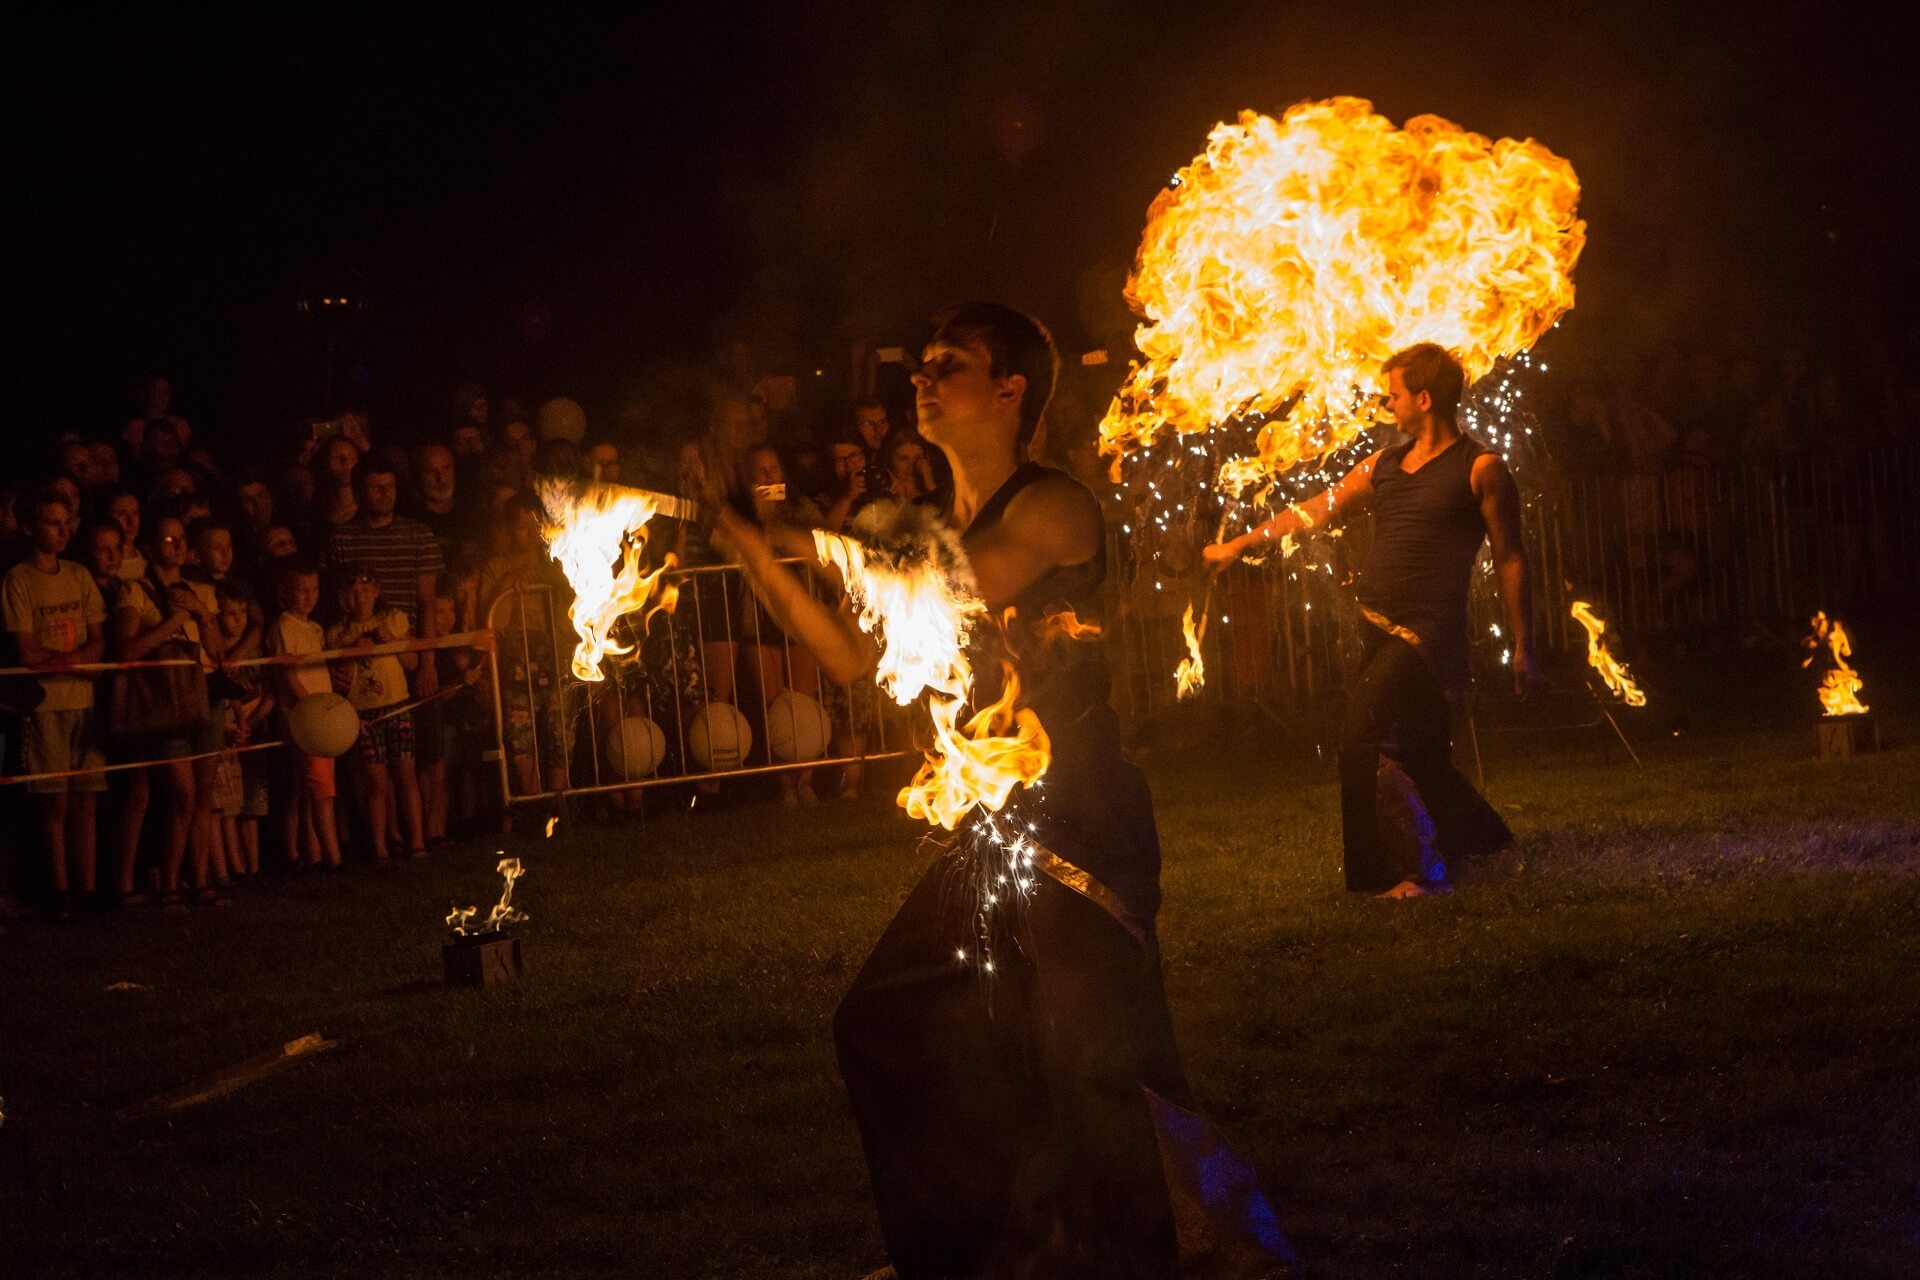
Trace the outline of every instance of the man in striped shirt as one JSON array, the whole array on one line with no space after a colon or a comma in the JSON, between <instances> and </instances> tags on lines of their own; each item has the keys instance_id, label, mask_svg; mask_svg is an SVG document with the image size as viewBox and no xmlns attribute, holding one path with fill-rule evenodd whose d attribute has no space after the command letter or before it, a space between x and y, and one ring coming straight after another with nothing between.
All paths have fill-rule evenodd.
<instances>
[{"instance_id":1,"label":"man in striped shirt","mask_svg":"<svg viewBox=\"0 0 1920 1280\"><path fill-rule=\"evenodd\" d=\"M378 581L384 603L407 613L414 635L427 639L435 635L435 580L446 568L439 540L424 523L394 514L398 497L397 476L393 466L370 454L353 473L359 510L354 519L331 530L324 559L330 568L348 564L368 567ZM415 694L424 697L437 691L435 664L423 661L415 673Z\"/></svg>"}]
</instances>

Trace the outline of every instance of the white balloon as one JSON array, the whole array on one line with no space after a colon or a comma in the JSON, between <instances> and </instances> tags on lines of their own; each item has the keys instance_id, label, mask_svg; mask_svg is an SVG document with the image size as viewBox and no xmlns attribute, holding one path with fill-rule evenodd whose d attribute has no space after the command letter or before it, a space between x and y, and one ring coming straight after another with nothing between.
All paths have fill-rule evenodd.
<instances>
[{"instance_id":1,"label":"white balloon","mask_svg":"<svg viewBox=\"0 0 1920 1280\"><path fill-rule=\"evenodd\" d=\"M690 754L703 769L715 771L735 769L742 765L752 745L752 730L744 715L732 703L709 703L690 720L687 731L687 743Z\"/></svg>"},{"instance_id":2,"label":"white balloon","mask_svg":"<svg viewBox=\"0 0 1920 1280\"><path fill-rule=\"evenodd\" d=\"M803 693L789 689L780 693L768 704L766 716L769 749L774 757L783 762L790 762L819 759L825 754L831 737L831 722L827 713L818 701Z\"/></svg>"},{"instance_id":3,"label":"white balloon","mask_svg":"<svg viewBox=\"0 0 1920 1280\"><path fill-rule=\"evenodd\" d=\"M605 755L614 770L628 780L637 780L651 775L664 757L666 744L665 734L659 725L645 716L629 715L619 723L609 727L604 740Z\"/></svg>"},{"instance_id":4,"label":"white balloon","mask_svg":"<svg viewBox=\"0 0 1920 1280\"><path fill-rule=\"evenodd\" d=\"M359 715L347 699L333 691L308 694L297 701L288 716L289 736L300 749L315 757L337 758L352 747L359 734L361 723Z\"/></svg>"}]
</instances>

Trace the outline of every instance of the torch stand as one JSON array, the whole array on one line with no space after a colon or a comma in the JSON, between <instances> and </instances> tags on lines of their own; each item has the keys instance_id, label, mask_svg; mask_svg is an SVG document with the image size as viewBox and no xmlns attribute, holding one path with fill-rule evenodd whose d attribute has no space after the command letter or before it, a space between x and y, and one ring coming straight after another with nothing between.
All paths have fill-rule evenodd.
<instances>
[{"instance_id":1,"label":"torch stand","mask_svg":"<svg viewBox=\"0 0 1920 1280\"><path fill-rule=\"evenodd\" d=\"M443 947L444 980L447 986L489 987L517 979L522 973L520 941L516 936L501 930L454 938Z\"/></svg>"},{"instance_id":2,"label":"torch stand","mask_svg":"<svg viewBox=\"0 0 1920 1280\"><path fill-rule=\"evenodd\" d=\"M1872 715L1823 716L1816 724L1818 757L1823 760L1850 758L1859 755L1878 752L1881 748L1877 721Z\"/></svg>"}]
</instances>

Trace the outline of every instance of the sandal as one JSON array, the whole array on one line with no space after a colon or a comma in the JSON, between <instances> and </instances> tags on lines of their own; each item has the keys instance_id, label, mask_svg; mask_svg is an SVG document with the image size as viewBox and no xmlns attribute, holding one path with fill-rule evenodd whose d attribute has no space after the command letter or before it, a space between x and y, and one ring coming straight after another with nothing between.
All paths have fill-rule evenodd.
<instances>
[{"instance_id":1,"label":"sandal","mask_svg":"<svg viewBox=\"0 0 1920 1280\"><path fill-rule=\"evenodd\" d=\"M233 905L233 900L213 884L200 889L195 896L195 902L202 906L229 907Z\"/></svg>"},{"instance_id":2,"label":"sandal","mask_svg":"<svg viewBox=\"0 0 1920 1280\"><path fill-rule=\"evenodd\" d=\"M162 910L169 913L182 912L186 911L187 905L183 893L177 890L163 892L160 901Z\"/></svg>"}]
</instances>

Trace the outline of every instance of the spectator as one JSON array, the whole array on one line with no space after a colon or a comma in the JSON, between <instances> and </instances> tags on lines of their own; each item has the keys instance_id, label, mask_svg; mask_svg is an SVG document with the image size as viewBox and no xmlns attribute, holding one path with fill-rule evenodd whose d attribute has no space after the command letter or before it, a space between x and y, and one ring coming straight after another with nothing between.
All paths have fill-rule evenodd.
<instances>
[{"instance_id":1,"label":"spectator","mask_svg":"<svg viewBox=\"0 0 1920 1280\"><path fill-rule=\"evenodd\" d=\"M876 397L865 397L854 400L851 406L851 426L870 459L879 459L882 455L882 445L894 428L884 403Z\"/></svg>"},{"instance_id":2,"label":"spectator","mask_svg":"<svg viewBox=\"0 0 1920 1280\"><path fill-rule=\"evenodd\" d=\"M868 500L868 455L856 435L850 431L847 436L832 442L829 447L832 489L816 497L815 504L822 509L821 526L834 533L844 532L848 522Z\"/></svg>"},{"instance_id":3,"label":"spectator","mask_svg":"<svg viewBox=\"0 0 1920 1280\"><path fill-rule=\"evenodd\" d=\"M90 899L96 888L96 795L105 789L105 773L91 772L105 765L102 729L95 714L94 677L66 672L75 664L96 663L104 657L106 608L89 570L62 557L72 532L72 515L65 500L49 489L23 499L17 513L32 548L28 559L9 570L0 586L0 601L22 665L41 671L42 702L24 721L23 764L29 774L56 774L27 784L38 799L51 890L50 913L58 920L72 915L71 875Z\"/></svg>"},{"instance_id":4,"label":"spectator","mask_svg":"<svg viewBox=\"0 0 1920 1280\"><path fill-rule=\"evenodd\" d=\"M209 586L191 582L183 573L189 551L184 526L178 517L166 514L154 522L148 578L125 583L115 607L118 662L183 658L194 660L202 675L212 669L211 624L218 605ZM189 850L198 900L205 905L230 905L230 901L212 882L211 810L214 763L211 757L194 758L207 736L204 720L198 730L188 725L128 743L143 758L166 762L138 772L128 796L128 812L144 819L150 774L158 768L168 785L170 800L169 825L162 867L162 904L170 909L184 907L182 872ZM137 851L139 823L130 817L123 827L121 875L123 888L130 889ZM187 708L181 707L182 723L186 724Z\"/></svg>"},{"instance_id":5,"label":"spectator","mask_svg":"<svg viewBox=\"0 0 1920 1280\"><path fill-rule=\"evenodd\" d=\"M120 489L112 495L107 504L107 515L123 531L122 556L119 574L122 579L137 580L144 578L147 573L147 559L138 547L142 524L142 509L138 497L130 491Z\"/></svg>"},{"instance_id":6,"label":"spectator","mask_svg":"<svg viewBox=\"0 0 1920 1280\"><path fill-rule=\"evenodd\" d=\"M350 523L357 515L356 493L352 481L361 459L361 450L344 436L330 436L323 442L316 457L317 468L315 476L315 526L325 531Z\"/></svg>"},{"instance_id":7,"label":"spectator","mask_svg":"<svg viewBox=\"0 0 1920 1280\"><path fill-rule=\"evenodd\" d=\"M456 388L454 395L454 416L453 431L471 430L480 434L483 439L488 424L491 406L486 388L478 384L468 383Z\"/></svg>"},{"instance_id":8,"label":"spectator","mask_svg":"<svg viewBox=\"0 0 1920 1280\"><path fill-rule=\"evenodd\" d=\"M202 520L192 526L192 539L198 571L195 578L212 586L217 594L222 587L234 591L246 604L250 623L243 634L250 647L257 648L264 628L265 617L247 578L232 572L236 557L232 533L227 527L211 520Z\"/></svg>"},{"instance_id":9,"label":"spectator","mask_svg":"<svg viewBox=\"0 0 1920 1280\"><path fill-rule=\"evenodd\" d=\"M880 456L886 469L888 496L904 504L926 502L931 498L934 487L933 473L925 442L915 431L903 428L891 433L884 444Z\"/></svg>"},{"instance_id":10,"label":"spectator","mask_svg":"<svg viewBox=\"0 0 1920 1280\"><path fill-rule=\"evenodd\" d=\"M621 484L622 474L619 450L611 441L601 440L590 445L586 451L586 460L591 480L596 483Z\"/></svg>"},{"instance_id":11,"label":"spectator","mask_svg":"<svg viewBox=\"0 0 1920 1280\"><path fill-rule=\"evenodd\" d=\"M119 453L109 441L96 440L89 446L96 483L100 488L111 489L120 483L121 466Z\"/></svg>"},{"instance_id":12,"label":"spectator","mask_svg":"<svg viewBox=\"0 0 1920 1280\"><path fill-rule=\"evenodd\" d=\"M547 553L541 532L542 508L532 496L518 493L505 501L500 518L501 551L487 562L478 585L482 624L494 628L497 637L499 672L506 722L500 726L518 794L565 788L568 782L559 691L559 662L553 646L553 618L565 616L564 581Z\"/></svg>"},{"instance_id":13,"label":"spectator","mask_svg":"<svg viewBox=\"0 0 1920 1280\"><path fill-rule=\"evenodd\" d=\"M443 559L455 544L469 540L471 536L469 513L460 500L455 455L451 449L442 444L428 444L417 451L414 465L420 498L412 510L413 517L428 528L440 542Z\"/></svg>"},{"instance_id":14,"label":"spectator","mask_svg":"<svg viewBox=\"0 0 1920 1280\"><path fill-rule=\"evenodd\" d=\"M192 439L192 431L186 420L171 412L172 388L169 378L153 374L144 380L141 389L143 413L130 421L123 430L123 439L136 454L143 454L155 425L165 424L177 445L182 449Z\"/></svg>"},{"instance_id":15,"label":"spectator","mask_svg":"<svg viewBox=\"0 0 1920 1280\"><path fill-rule=\"evenodd\" d=\"M182 437L169 421L160 420L149 423L135 452L140 472L150 478L180 464L184 451Z\"/></svg>"},{"instance_id":16,"label":"spectator","mask_svg":"<svg viewBox=\"0 0 1920 1280\"><path fill-rule=\"evenodd\" d=\"M217 759L215 808L221 819L229 864L236 879L256 877L260 871L259 819L268 813L266 763L258 751L238 752L260 736L273 710L273 698L262 680L260 667L232 664L258 658L262 651L261 631L255 616L259 612L250 592L241 590L238 576L217 584L218 619L227 667L223 674L228 684L224 725L231 748Z\"/></svg>"},{"instance_id":17,"label":"spectator","mask_svg":"<svg viewBox=\"0 0 1920 1280\"><path fill-rule=\"evenodd\" d=\"M362 727L355 746L361 813L377 863L389 862L388 805L396 805L411 857L426 854L415 762L414 721L405 706L409 695L406 672L419 667L419 653L367 655L333 663L335 684L362 715ZM338 601L345 617L326 631L329 649L354 649L407 640L412 632L406 611L383 602L380 578L370 565L347 566Z\"/></svg>"},{"instance_id":18,"label":"spectator","mask_svg":"<svg viewBox=\"0 0 1920 1280\"><path fill-rule=\"evenodd\" d=\"M92 449L87 443L75 438L61 442L59 453L59 468L62 474L73 481L82 494L92 491L100 482Z\"/></svg>"},{"instance_id":19,"label":"spectator","mask_svg":"<svg viewBox=\"0 0 1920 1280\"><path fill-rule=\"evenodd\" d=\"M360 510L353 522L335 527L328 538L325 563L330 566L352 565L374 572L385 608L400 610L408 620L409 632L427 638L436 634L433 604L436 581L446 568L440 544L426 524L394 514L398 496L398 477L389 464L371 459L358 469L355 478ZM423 697L437 691L437 680L432 664L421 664L418 691Z\"/></svg>"},{"instance_id":20,"label":"spectator","mask_svg":"<svg viewBox=\"0 0 1920 1280\"><path fill-rule=\"evenodd\" d=\"M267 532L275 525L275 498L264 474L258 470L250 468L240 474L236 495L241 521L236 532L240 551L248 562L256 561L262 553Z\"/></svg>"},{"instance_id":21,"label":"spectator","mask_svg":"<svg viewBox=\"0 0 1920 1280\"><path fill-rule=\"evenodd\" d=\"M334 760L307 754L293 740L285 719L303 697L332 692L332 682L325 664L316 662L284 665L273 668L276 673L275 706L280 735L287 744L288 764L293 780L292 801L284 810L285 849L288 860L311 867L341 867L334 804L336 792ZM289 562L283 566L276 589L281 610L268 631L267 648L272 655L296 655L322 652L326 645L323 629L311 616L319 600L319 575L312 567Z\"/></svg>"},{"instance_id":22,"label":"spectator","mask_svg":"<svg viewBox=\"0 0 1920 1280\"><path fill-rule=\"evenodd\" d=\"M755 681L759 694L758 711L763 711L782 691L792 687L813 696L819 692L818 663L804 646L793 645L741 581L734 611L737 633L741 638L745 669ZM747 460L754 518L763 528L779 524L802 528L816 527L820 522L820 512L805 498L788 498L781 455L775 448L763 444L751 450ZM791 806L815 803L812 769L777 774L782 803ZM757 736L762 743L769 741L764 715L760 715Z\"/></svg>"}]
</instances>

